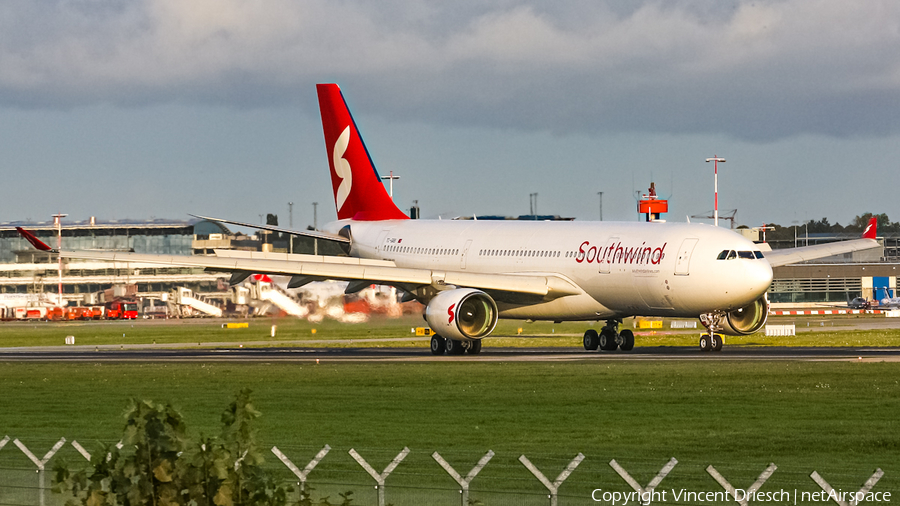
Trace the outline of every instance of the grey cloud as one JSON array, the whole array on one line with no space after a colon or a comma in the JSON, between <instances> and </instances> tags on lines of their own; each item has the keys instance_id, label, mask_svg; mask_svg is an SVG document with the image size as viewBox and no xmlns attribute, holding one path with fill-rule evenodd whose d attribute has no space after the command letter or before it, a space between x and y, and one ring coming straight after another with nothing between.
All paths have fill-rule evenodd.
<instances>
[{"instance_id":1,"label":"grey cloud","mask_svg":"<svg viewBox=\"0 0 900 506\"><path fill-rule=\"evenodd\" d=\"M743 2L518 2L389 0L376 3L320 0L249 2L237 0L136 0L132 2L9 0L0 4L0 104L25 107L67 107L93 103L134 104L176 102L195 102L242 107L297 105L313 109L312 83L339 81L355 104L389 119L560 132L644 131L686 133L724 132L738 138L765 141L806 133L840 136L896 134L900 100L900 4L890 1L856 2L795 0Z\"/></svg>"}]
</instances>

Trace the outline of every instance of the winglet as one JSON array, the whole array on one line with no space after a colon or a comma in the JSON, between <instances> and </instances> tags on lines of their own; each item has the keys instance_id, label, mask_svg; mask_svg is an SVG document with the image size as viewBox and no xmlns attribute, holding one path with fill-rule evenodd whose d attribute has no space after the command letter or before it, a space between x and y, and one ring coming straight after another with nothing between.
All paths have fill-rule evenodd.
<instances>
[{"instance_id":1,"label":"winglet","mask_svg":"<svg viewBox=\"0 0 900 506\"><path fill-rule=\"evenodd\" d=\"M16 227L16 229L21 236L25 239L33 246L37 249L43 251L53 251L52 248L43 242L30 232L20 227Z\"/></svg>"},{"instance_id":2,"label":"winglet","mask_svg":"<svg viewBox=\"0 0 900 506\"><path fill-rule=\"evenodd\" d=\"M877 217L872 217L869 221L863 233L862 238L867 239L876 239L877 225Z\"/></svg>"}]
</instances>

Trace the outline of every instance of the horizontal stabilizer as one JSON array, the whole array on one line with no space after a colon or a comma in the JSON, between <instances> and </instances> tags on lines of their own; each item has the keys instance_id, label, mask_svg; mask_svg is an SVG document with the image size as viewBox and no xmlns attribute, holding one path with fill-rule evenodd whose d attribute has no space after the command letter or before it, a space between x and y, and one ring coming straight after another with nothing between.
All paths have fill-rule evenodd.
<instances>
[{"instance_id":1,"label":"horizontal stabilizer","mask_svg":"<svg viewBox=\"0 0 900 506\"><path fill-rule=\"evenodd\" d=\"M329 233L311 230L295 230L269 225L261 225L209 217L194 215L189 215L199 219L220 223L227 224L262 230L265 230L292 235L309 237L329 241L341 243L350 243L350 239L346 237Z\"/></svg>"}]
</instances>

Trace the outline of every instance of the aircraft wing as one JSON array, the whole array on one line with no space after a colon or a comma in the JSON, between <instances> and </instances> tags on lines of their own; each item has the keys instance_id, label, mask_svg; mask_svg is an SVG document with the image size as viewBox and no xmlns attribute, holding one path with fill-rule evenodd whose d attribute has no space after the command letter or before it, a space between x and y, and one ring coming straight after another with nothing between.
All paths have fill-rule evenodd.
<instances>
[{"instance_id":1,"label":"aircraft wing","mask_svg":"<svg viewBox=\"0 0 900 506\"><path fill-rule=\"evenodd\" d=\"M878 247L880 243L876 242L877 217L871 217L860 239L795 248L767 251L762 254L768 260L772 267L777 267L820 258Z\"/></svg>"},{"instance_id":2,"label":"aircraft wing","mask_svg":"<svg viewBox=\"0 0 900 506\"><path fill-rule=\"evenodd\" d=\"M820 258L878 247L879 243L873 239L859 239L853 240L795 248L783 249L779 249L763 252L764 256L773 267L777 267Z\"/></svg>"},{"instance_id":3,"label":"aircraft wing","mask_svg":"<svg viewBox=\"0 0 900 506\"><path fill-rule=\"evenodd\" d=\"M72 258L182 266L202 267L206 269L237 273L260 273L294 276L300 279L328 279L365 281L378 284L414 286L432 285L438 288L448 285L539 296L547 300L583 293L582 289L560 276L551 275L486 274L397 267L393 262L346 257L334 257L263 252L252 252L232 250L216 250L216 256L161 255L89 250L60 251L62 258Z\"/></svg>"}]
</instances>

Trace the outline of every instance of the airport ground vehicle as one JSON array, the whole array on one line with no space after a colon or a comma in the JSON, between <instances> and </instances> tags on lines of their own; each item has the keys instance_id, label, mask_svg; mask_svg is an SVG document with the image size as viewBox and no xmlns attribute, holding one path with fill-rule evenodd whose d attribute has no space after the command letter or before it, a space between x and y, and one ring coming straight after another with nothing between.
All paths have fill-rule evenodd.
<instances>
[{"instance_id":1,"label":"airport ground vehicle","mask_svg":"<svg viewBox=\"0 0 900 506\"><path fill-rule=\"evenodd\" d=\"M136 319L138 315L137 301L123 300L116 300L105 303L106 313L106 319Z\"/></svg>"},{"instance_id":2,"label":"airport ground vehicle","mask_svg":"<svg viewBox=\"0 0 900 506\"><path fill-rule=\"evenodd\" d=\"M852 309L870 309L871 305L870 301L864 297L857 297L848 302L848 307Z\"/></svg>"},{"instance_id":3,"label":"airport ground vehicle","mask_svg":"<svg viewBox=\"0 0 900 506\"><path fill-rule=\"evenodd\" d=\"M0 307L0 319L9 320L31 320L64 321L112 319L137 319L137 301L113 301L101 306L92 306L80 307L72 306L64 307L43 305L11 307Z\"/></svg>"}]
</instances>

